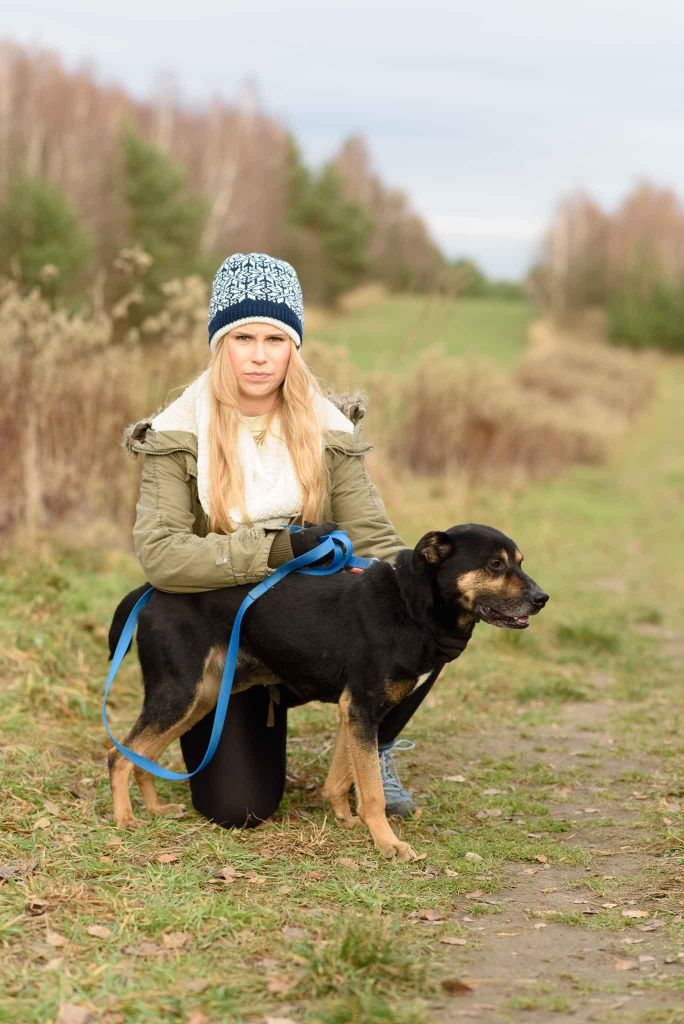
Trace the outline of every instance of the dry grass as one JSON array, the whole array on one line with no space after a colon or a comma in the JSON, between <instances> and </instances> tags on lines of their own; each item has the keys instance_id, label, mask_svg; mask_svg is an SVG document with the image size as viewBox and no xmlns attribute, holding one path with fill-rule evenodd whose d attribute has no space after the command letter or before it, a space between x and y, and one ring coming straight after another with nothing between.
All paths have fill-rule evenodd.
<instances>
[{"instance_id":1,"label":"dry grass","mask_svg":"<svg viewBox=\"0 0 684 1024\"><path fill-rule=\"evenodd\" d=\"M509 485L553 474L573 463L593 463L607 458L612 442L620 436L654 393L659 355L620 351L588 335L584 340L555 335L544 321L534 325L531 345L520 365L508 376L493 361L481 358L446 359L441 345L425 351L413 376L404 381L397 395L396 422L386 444L395 463L423 475L459 473L474 484L504 477Z\"/></svg>"}]
</instances>

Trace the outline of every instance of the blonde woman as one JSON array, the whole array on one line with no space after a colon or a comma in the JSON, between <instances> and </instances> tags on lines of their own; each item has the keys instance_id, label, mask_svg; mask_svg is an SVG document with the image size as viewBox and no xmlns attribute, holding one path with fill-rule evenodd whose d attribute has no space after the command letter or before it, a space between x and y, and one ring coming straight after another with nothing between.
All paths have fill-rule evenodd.
<instances>
[{"instance_id":1,"label":"blonde woman","mask_svg":"<svg viewBox=\"0 0 684 1024\"><path fill-rule=\"evenodd\" d=\"M303 310L301 286L291 264L262 253L236 253L223 262L214 278L209 310L210 364L167 409L126 429L126 447L145 456L133 535L134 547L148 581L161 591L196 592L243 584L256 584L282 564L318 545L320 536L337 526L347 531L357 555L391 560L406 545L389 521L382 501L366 471L363 456L373 448L360 437L356 424L365 410L358 400L326 397L302 358ZM190 780L192 804L200 813L226 827L250 827L268 818L277 808L284 792L287 709L298 701L283 688L257 684L232 695L222 738L212 761ZM388 813L410 814L414 808L410 793L401 786L392 754L395 738L425 694L414 693L381 724L379 749ZM207 748L213 720L213 711L180 738L187 771L197 768ZM286 524L310 524L292 535ZM443 655L450 659L458 654L447 647Z\"/></svg>"}]
</instances>

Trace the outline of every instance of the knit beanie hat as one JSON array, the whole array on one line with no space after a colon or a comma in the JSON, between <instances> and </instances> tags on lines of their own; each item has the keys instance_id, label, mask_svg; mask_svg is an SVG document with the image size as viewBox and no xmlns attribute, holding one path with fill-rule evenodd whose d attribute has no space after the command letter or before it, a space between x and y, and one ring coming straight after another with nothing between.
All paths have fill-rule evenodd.
<instances>
[{"instance_id":1,"label":"knit beanie hat","mask_svg":"<svg viewBox=\"0 0 684 1024\"><path fill-rule=\"evenodd\" d=\"M284 330L294 341L298 349L301 348L303 337L303 300L301 287L295 270L288 262L260 253L236 253L224 260L214 278L208 313L209 344L212 351L220 338L236 326L256 320L273 324Z\"/></svg>"}]
</instances>

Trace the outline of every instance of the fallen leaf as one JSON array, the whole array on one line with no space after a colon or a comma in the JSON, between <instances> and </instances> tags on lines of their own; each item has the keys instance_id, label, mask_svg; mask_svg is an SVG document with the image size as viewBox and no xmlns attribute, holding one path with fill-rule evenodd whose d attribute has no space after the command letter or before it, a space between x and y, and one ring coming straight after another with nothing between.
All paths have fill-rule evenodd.
<instances>
[{"instance_id":1,"label":"fallen leaf","mask_svg":"<svg viewBox=\"0 0 684 1024\"><path fill-rule=\"evenodd\" d=\"M628 971L638 969L638 962L633 960L625 959L620 959L615 962L614 967L615 971Z\"/></svg>"},{"instance_id":2,"label":"fallen leaf","mask_svg":"<svg viewBox=\"0 0 684 1024\"><path fill-rule=\"evenodd\" d=\"M238 878L245 877L246 873L236 869L232 865L228 865L221 868L214 877L216 877L228 882L232 882Z\"/></svg>"},{"instance_id":3,"label":"fallen leaf","mask_svg":"<svg viewBox=\"0 0 684 1024\"><path fill-rule=\"evenodd\" d=\"M459 876L459 872L448 867L446 868L445 869L445 874L449 877L457 877Z\"/></svg>"},{"instance_id":4,"label":"fallen leaf","mask_svg":"<svg viewBox=\"0 0 684 1024\"><path fill-rule=\"evenodd\" d=\"M60 813L60 809L58 805L51 801L44 801L44 807L45 811L53 815L57 815Z\"/></svg>"},{"instance_id":5,"label":"fallen leaf","mask_svg":"<svg viewBox=\"0 0 684 1024\"><path fill-rule=\"evenodd\" d=\"M483 858L479 854L475 852L470 851L465 853L465 859L470 862L476 863L483 862Z\"/></svg>"},{"instance_id":6,"label":"fallen leaf","mask_svg":"<svg viewBox=\"0 0 684 1024\"><path fill-rule=\"evenodd\" d=\"M186 1019L186 1024L212 1024L211 1020L201 1009L194 1009Z\"/></svg>"},{"instance_id":7,"label":"fallen leaf","mask_svg":"<svg viewBox=\"0 0 684 1024\"><path fill-rule=\"evenodd\" d=\"M168 949L176 949L181 948L186 945L191 936L189 933L183 932L172 932L163 934L162 939L164 947Z\"/></svg>"},{"instance_id":8,"label":"fallen leaf","mask_svg":"<svg viewBox=\"0 0 684 1024\"><path fill-rule=\"evenodd\" d=\"M306 930L295 926L284 925L281 930L283 935L288 938L296 939L303 938L306 934Z\"/></svg>"},{"instance_id":9,"label":"fallen leaf","mask_svg":"<svg viewBox=\"0 0 684 1024\"><path fill-rule=\"evenodd\" d=\"M626 909L621 912L623 917L633 919L641 919L650 917L650 912L644 910L634 909Z\"/></svg>"},{"instance_id":10,"label":"fallen leaf","mask_svg":"<svg viewBox=\"0 0 684 1024\"><path fill-rule=\"evenodd\" d=\"M274 976L269 979L267 983L267 988L270 993L285 993L290 987L290 982L283 978Z\"/></svg>"},{"instance_id":11,"label":"fallen leaf","mask_svg":"<svg viewBox=\"0 0 684 1024\"><path fill-rule=\"evenodd\" d=\"M317 881L322 880L326 877L324 872L313 870L305 873L305 877L309 879Z\"/></svg>"},{"instance_id":12,"label":"fallen leaf","mask_svg":"<svg viewBox=\"0 0 684 1024\"><path fill-rule=\"evenodd\" d=\"M186 980L181 983L184 990L190 991L196 993L200 993L206 990L210 983L205 979L196 978L198 979L190 979Z\"/></svg>"},{"instance_id":13,"label":"fallen leaf","mask_svg":"<svg viewBox=\"0 0 684 1024\"><path fill-rule=\"evenodd\" d=\"M89 935L100 938L107 939L111 937L112 931L110 927L99 925L91 925L86 928L86 931Z\"/></svg>"},{"instance_id":14,"label":"fallen leaf","mask_svg":"<svg viewBox=\"0 0 684 1024\"><path fill-rule=\"evenodd\" d=\"M547 924L543 922L538 922L534 924L534 928L537 929L543 929L547 927Z\"/></svg>"},{"instance_id":15,"label":"fallen leaf","mask_svg":"<svg viewBox=\"0 0 684 1024\"><path fill-rule=\"evenodd\" d=\"M269 1016L264 1018L263 1019L263 1024L298 1024L290 1018Z\"/></svg>"},{"instance_id":16,"label":"fallen leaf","mask_svg":"<svg viewBox=\"0 0 684 1024\"><path fill-rule=\"evenodd\" d=\"M42 817L35 822L32 827L32 830L49 828L51 825L51 819L47 817Z\"/></svg>"},{"instance_id":17,"label":"fallen leaf","mask_svg":"<svg viewBox=\"0 0 684 1024\"><path fill-rule=\"evenodd\" d=\"M348 867L354 869L358 869L359 865L357 861L352 858L346 857L338 857L335 861L343 866Z\"/></svg>"},{"instance_id":18,"label":"fallen leaf","mask_svg":"<svg viewBox=\"0 0 684 1024\"><path fill-rule=\"evenodd\" d=\"M652 963L656 961L656 957L649 955L639 955L638 958L639 963L643 964Z\"/></svg>"},{"instance_id":19,"label":"fallen leaf","mask_svg":"<svg viewBox=\"0 0 684 1024\"><path fill-rule=\"evenodd\" d=\"M186 1024L212 1024L212 1020L200 1009L194 1009L186 1019Z\"/></svg>"},{"instance_id":20,"label":"fallen leaf","mask_svg":"<svg viewBox=\"0 0 684 1024\"><path fill-rule=\"evenodd\" d=\"M444 920L444 914L439 910L432 908L428 908L426 909L422 909L417 912L418 919L434 922Z\"/></svg>"},{"instance_id":21,"label":"fallen leaf","mask_svg":"<svg viewBox=\"0 0 684 1024\"><path fill-rule=\"evenodd\" d=\"M466 782L466 778L461 775L454 775L452 776L446 776L442 777L444 781L459 783L463 783Z\"/></svg>"},{"instance_id":22,"label":"fallen leaf","mask_svg":"<svg viewBox=\"0 0 684 1024\"><path fill-rule=\"evenodd\" d=\"M166 950L160 947L156 943L149 941L141 941L138 945L130 944L123 947L123 952L132 956L162 956L166 954Z\"/></svg>"},{"instance_id":23,"label":"fallen leaf","mask_svg":"<svg viewBox=\"0 0 684 1024\"><path fill-rule=\"evenodd\" d=\"M178 854L172 853L164 853L157 856L157 861L161 863L171 863L179 860Z\"/></svg>"},{"instance_id":24,"label":"fallen leaf","mask_svg":"<svg viewBox=\"0 0 684 1024\"><path fill-rule=\"evenodd\" d=\"M50 908L50 903L47 901L36 897L32 897L27 901L26 909L31 915L36 916L43 914Z\"/></svg>"},{"instance_id":25,"label":"fallen leaf","mask_svg":"<svg viewBox=\"0 0 684 1024\"><path fill-rule=\"evenodd\" d=\"M0 866L0 880L27 876L33 873L37 864L36 860L27 862L12 862L6 865Z\"/></svg>"},{"instance_id":26,"label":"fallen leaf","mask_svg":"<svg viewBox=\"0 0 684 1024\"><path fill-rule=\"evenodd\" d=\"M441 980L441 986L449 995L458 995L468 993L473 991L472 987L466 983L454 978L445 978Z\"/></svg>"},{"instance_id":27,"label":"fallen leaf","mask_svg":"<svg viewBox=\"0 0 684 1024\"><path fill-rule=\"evenodd\" d=\"M48 930L46 936L46 940L48 944L55 947L59 947L63 946L67 943L67 939L56 931Z\"/></svg>"},{"instance_id":28,"label":"fallen leaf","mask_svg":"<svg viewBox=\"0 0 684 1024\"><path fill-rule=\"evenodd\" d=\"M497 817L502 815L502 810L498 808L486 808L478 811L475 816L479 819L484 819L493 817Z\"/></svg>"},{"instance_id":29,"label":"fallen leaf","mask_svg":"<svg viewBox=\"0 0 684 1024\"><path fill-rule=\"evenodd\" d=\"M548 862L548 858L545 855L541 854L535 857L535 860L539 862L544 864Z\"/></svg>"},{"instance_id":30,"label":"fallen leaf","mask_svg":"<svg viewBox=\"0 0 684 1024\"><path fill-rule=\"evenodd\" d=\"M638 931L643 932L649 932L657 930L663 926L663 921L656 919L650 921L643 925L637 925L636 927Z\"/></svg>"},{"instance_id":31,"label":"fallen leaf","mask_svg":"<svg viewBox=\"0 0 684 1024\"><path fill-rule=\"evenodd\" d=\"M484 796L490 796L502 794L504 790L496 788L488 788L482 791Z\"/></svg>"},{"instance_id":32,"label":"fallen leaf","mask_svg":"<svg viewBox=\"0 0 684 1024\"><path fill-rule=\"evenodd\" d=\"M446 935L441 937L439 941L444 944L451 945L457 945L464 946L468 944L468 940L464 938L453 936Z\"/></svg>"},{"instance_id":33,"label":"fallen leaf","mask_svg":"<svg viewBox=\"0 0 684 1024\"><path fill-rule=\"evenodd\" d=\"M94 1024L96 1017L94 1012L87 1007L75 1004L68 1003L60 1007L56 1020L56 1024Z\"/></svg>"},{"instance_id":34,"label":"fallen leaf","mask_svg":"<svg viewBox=\"0 0 684 1024\"><path fill-rule=\"evenodd\" d=\"M605 909L614 909L619 905L613 902L607 902L600 905Z\"/></svg>"}]
</instances>

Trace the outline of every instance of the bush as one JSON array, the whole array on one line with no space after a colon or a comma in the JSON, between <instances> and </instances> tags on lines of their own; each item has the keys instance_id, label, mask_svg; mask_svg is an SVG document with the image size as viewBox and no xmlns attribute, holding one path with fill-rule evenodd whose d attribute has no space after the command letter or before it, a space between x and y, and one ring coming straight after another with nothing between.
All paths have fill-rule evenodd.
<instances>
[{"instance_id":1,"label":"bush","mask_svg":"<svg viewBox=\"0 0 684 1024\"><path fill-rule=\"evenodd\" d=\"M623 287L609 300L607 310L609 335L611 340L638 348L655 346L672 351L684 351L684 287L661 280L652 284L647 294L632 286Z\"/></svg>"}]
</instances>

